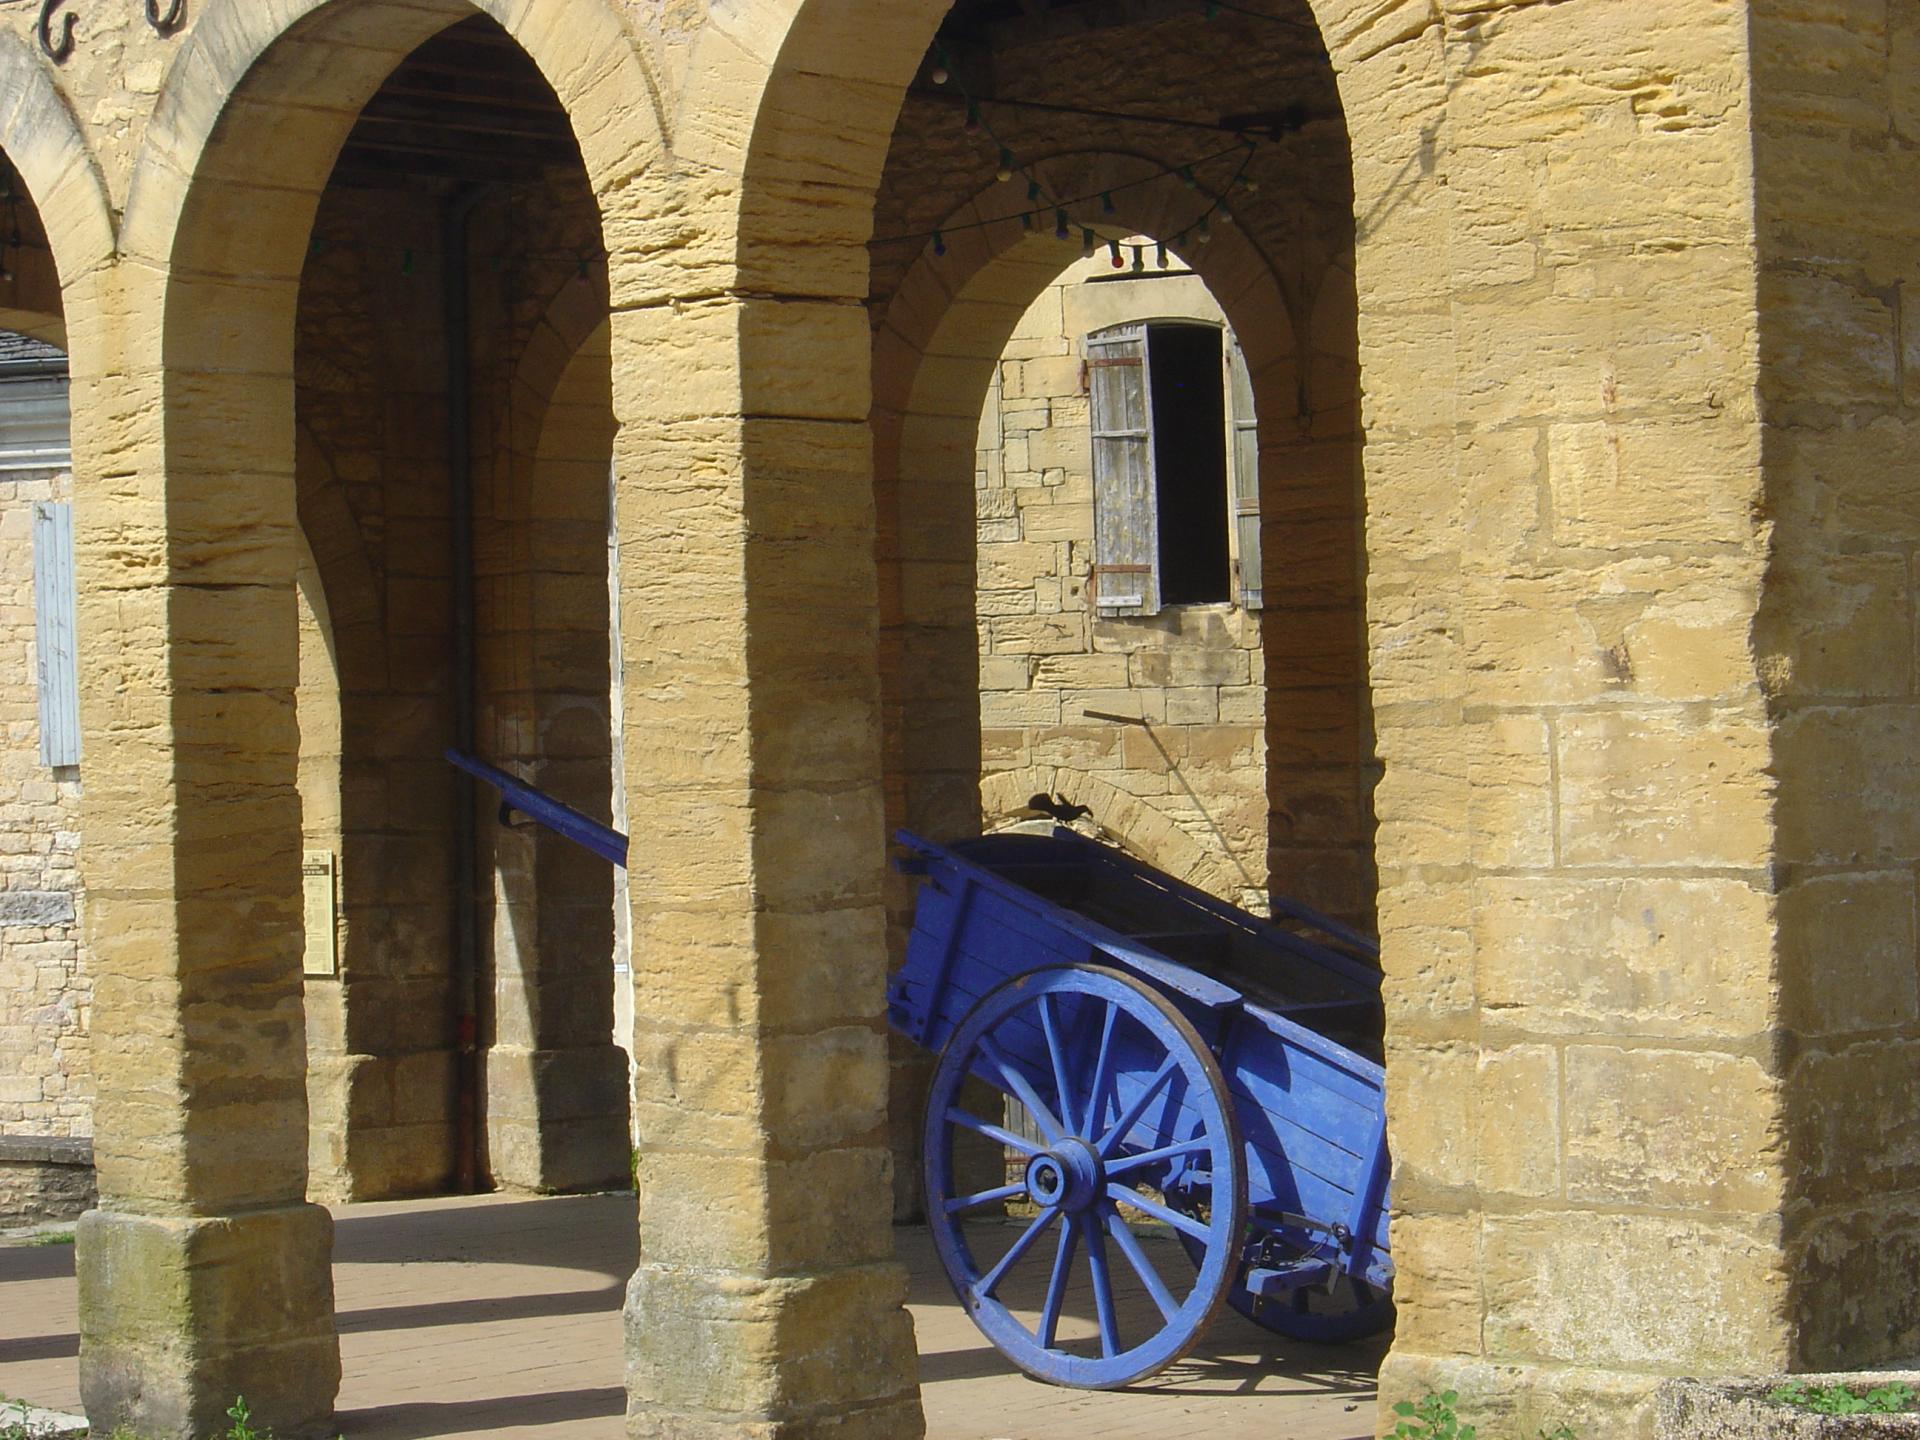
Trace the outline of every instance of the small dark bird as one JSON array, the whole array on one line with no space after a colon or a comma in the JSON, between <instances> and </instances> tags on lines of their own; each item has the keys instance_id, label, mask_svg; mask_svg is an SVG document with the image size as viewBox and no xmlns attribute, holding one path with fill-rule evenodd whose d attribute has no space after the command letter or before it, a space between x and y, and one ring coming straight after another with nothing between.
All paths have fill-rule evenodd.
<instances>
[{"instance_id":1,"label":"small dark bird","mask_svg":"<svg viewBox=\"0 0 1920 1440\"><path fill-rule=\"evenodd\" d=\"M1026 808L1037 813L1048 815L1063 824L1092 814L1089 807L1072 803L1061 797L1038 793L1029 798Z\"/></svg>"}]
</instances>

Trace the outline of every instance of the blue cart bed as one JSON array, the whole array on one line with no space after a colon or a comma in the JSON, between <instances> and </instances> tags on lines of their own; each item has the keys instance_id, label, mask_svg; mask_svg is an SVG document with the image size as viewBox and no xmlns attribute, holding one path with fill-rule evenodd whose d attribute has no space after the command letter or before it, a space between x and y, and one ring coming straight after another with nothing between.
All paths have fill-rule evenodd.
<instances>
[{"instance_id":1,"label":"blue cart bed","mask_svg":"<svg viewBox=\"0 0 1920 1440\"><path fill-rule=\"evenodd\" d=\"M906 962L889 989L889 1021L906 1036L943 1054L932 1083L923 1153L933 1234L956 1290L995 1345L1029 1373L1061 1383L1104 1389L1144 1377L1186 1352L1222 1301L1297 1339L1353 1340L1391 1323L1380 995L1375 946L1365 936L1281 899L1269 920L1250 915L1067 830L1049 836L997 835L943 847L903 833L904 869L923 875ZM1116 1294L1142 1289L1163 1323L1149 1334L1121 1334ZM1033 1123L1012 1126L994 1109L996 1094L1017 1102ZM1185 1251L1185 1265L1169 1268L1163 1236L1169 1229ZM1075 1301L1094 1312L1075 1334ZM997 1146L1011 1163L982 1159Z\"/></svg>"}]
</instances>

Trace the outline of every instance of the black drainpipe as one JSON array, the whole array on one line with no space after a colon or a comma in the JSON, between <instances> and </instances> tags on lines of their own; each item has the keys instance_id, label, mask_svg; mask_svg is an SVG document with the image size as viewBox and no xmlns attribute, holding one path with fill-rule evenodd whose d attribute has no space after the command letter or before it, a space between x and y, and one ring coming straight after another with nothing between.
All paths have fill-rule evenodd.
<instances>
[{"instance_id":1,"label":"black drainpipe","mask_svg":"<svg viewBox=\"0 0 1920 1440\"><path fill-rule=\"evenodd\" d=\"M476 186L456 193L447 203L442 222L442 254L447 375L447 442L452 540L452 634L454 657L454 744L463 752L474 753L476 725L476 694L472 442L471 303L468 261L471 218L485 191ZM457 783L455 878L455 945L452 996L457 1048L456 1192L475 1193L479 1188L479 966L477 916L478 805L475 782L462 774Z\"/></svg>"}]
</instances>

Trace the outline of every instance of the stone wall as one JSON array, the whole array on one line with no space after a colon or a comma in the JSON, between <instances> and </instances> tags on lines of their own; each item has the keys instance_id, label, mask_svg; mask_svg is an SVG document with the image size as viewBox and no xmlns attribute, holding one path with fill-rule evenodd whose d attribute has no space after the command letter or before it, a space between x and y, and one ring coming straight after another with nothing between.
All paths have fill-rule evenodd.
<instances>
[{"instance_id":1,"label":"stone wall","mask_svg":"<svg viewBox=\"0 0 1920 1440\"><path fill-rule=\"evenodd\" d=\"M86 1138L0 1134L0 1227L28 1225L75 1218L95 1203L96 1193L91 1144Z\"/></svg>"},{"instance_id":2,"label":"stone wall","mask_svg":"<svg viewBox=\"0 0 1920 1440\"><path fill-rule=\"evenodd\" d=\"M1235 602L1171 607L1152 617L1102 616L1089 601L1093 535L1093 477L1083 337L1108 325L1151 319L1192 319L1224 328L1226 317L1183 261L1141 279L1116 279L1105 251L1068 267L1022 315L997 365L980 422L977 492L983 808L988 824L1038 792L1060 793L1093 809L1096 817L1153 865L1245 906L1265 905L1267 843L1264 664L1260 616ZM1087 710L1139 717L1144 725L1125 726L1087 716ZM1230 553L1238 563L1238 540L1229 524Z\"/></svg>"},{"instance_id":3,"label":"stone wall","mask_svg":"<svg viewBox=\"0 0 1920 1440\"><path fill-rule=\"evenodd\" d=\"M38 701L34 542L34 502L72 500L73 484L69 470L14 469L0 463L0 1138L82 1140L92 1134L93 1064L89 1039L93 992L80 927L81 890L77 874L81 768L49 768L41 761ZM0 1214L24 1216L42 1204L74 1214L73 1203L91 1183L85 1159L39 1160L40 1146L0 1157ZM8 386L0 382L0 410L8 404Z\"/></svg>"}]
</instances>

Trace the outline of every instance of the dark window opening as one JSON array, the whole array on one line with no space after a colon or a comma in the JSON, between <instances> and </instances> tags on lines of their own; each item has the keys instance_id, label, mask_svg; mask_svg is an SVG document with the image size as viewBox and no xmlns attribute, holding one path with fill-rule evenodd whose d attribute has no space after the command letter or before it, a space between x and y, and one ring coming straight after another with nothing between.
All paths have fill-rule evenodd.
<instances>
[{"instance_id":1,"label":"dark window opening","mask_svg":"<svg viewBox=\"0 0 1920 1440\"><path fill-rule=\"evenodd\" d=\"M1169 605L1225 602L1231 598L1222 336L1219 328L1203 325L1157 324L1147 327L1147 347L1151 396L1151 425L1158 520L1160 604Z\"/></svg>"}]
</instances>

